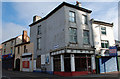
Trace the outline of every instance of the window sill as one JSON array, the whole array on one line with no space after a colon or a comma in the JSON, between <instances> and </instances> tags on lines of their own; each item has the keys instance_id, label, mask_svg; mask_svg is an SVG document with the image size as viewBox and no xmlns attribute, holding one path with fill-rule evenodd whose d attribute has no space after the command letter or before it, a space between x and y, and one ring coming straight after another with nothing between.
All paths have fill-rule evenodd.
<instances>
[{"instance_id":1,"label":"window sill","mask_svg":"<svg viewBox=\"0 0 120 79\"><path fill-rule=\"evenodd\" d=\"M69 42L69 44L79 44L77 42L75 43L73 42Z\"/></svg>"},{"instance_id":2,"label":"window sill","mask_svg":"<svg viewBox=\"0 0 120 79\"><path fill-rule=\"evenodd\" d=\"M68 21L71 23L75 23L77 22Z\"/></svg>"}]
</instances>

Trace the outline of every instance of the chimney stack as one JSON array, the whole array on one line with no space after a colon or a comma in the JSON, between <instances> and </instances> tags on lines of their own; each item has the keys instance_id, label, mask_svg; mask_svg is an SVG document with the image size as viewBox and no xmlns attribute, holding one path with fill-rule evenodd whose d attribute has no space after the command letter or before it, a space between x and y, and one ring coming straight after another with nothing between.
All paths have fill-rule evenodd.
<instances>
[{"instance_id":1,"label":"chimney stack","mask_svg":"<svg viewBox=\"0 0 120 79\"><path fill-rule=\"evenodd\" d=\"M23 42L27 42L27 31L25 30L23 30L22 41Z\"/></svg>"},{"instance_id":2,"label":"chimney stack","mask_svg":"<svg viewBox=\"0 0 120 79\"><path fill-rule=\"evenodd\" d=\"M82 6L80 2L76 1L76 6L81 7Z\"/></svg>"},{"instance_id":3,"label":"chimney stack","mask_svg":"<svg viewBox=\"0 0 120 79\"><path fill-rule=\"evenodd\" d=\"M33 17L33 23L41 19L41 17L36 15Z\"/></svg>"}]
</instances>

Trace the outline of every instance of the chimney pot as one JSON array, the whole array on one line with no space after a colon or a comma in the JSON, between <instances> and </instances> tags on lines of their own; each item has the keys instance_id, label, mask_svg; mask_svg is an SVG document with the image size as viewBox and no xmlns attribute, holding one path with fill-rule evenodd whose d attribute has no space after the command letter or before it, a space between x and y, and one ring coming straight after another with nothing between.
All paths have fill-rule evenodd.
<instances>
[{"instance_id":1,"label":"chimney pot","mask_svg":"<svg viewBox=\"0 0 120 79\"><path fill-rule=\"evenodd\" d=\"M33 17L33 23L41 19L41 17L36 15Z\"/></svg>"},{"instance_id":2,"label":"chimney pot","mask_svg":"<svg viewBox=\"0 0 120 79\"><path fill-rule=\"evenodd\" d=\"M76 1L76 6L81 7L82 6L80 2Z\"/></svg>"}]
</instances>

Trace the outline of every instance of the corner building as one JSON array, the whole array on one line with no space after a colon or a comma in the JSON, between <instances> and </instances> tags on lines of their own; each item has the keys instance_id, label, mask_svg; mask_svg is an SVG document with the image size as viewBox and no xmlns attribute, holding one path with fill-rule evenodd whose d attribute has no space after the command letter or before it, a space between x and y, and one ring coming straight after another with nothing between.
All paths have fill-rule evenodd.
<instances>
[{"instance_id":1,"label":"corner building","mask_svg":"<svg viewBox=\"0 0 120 79\"><path fill-rule=\"evenodd\" d=\"M63 76L73 76L87 74L91 73L95 73L95 51L93 42L92 26L90 22L90 14L92 11L82 8L80 3L77 3L77 5L73 5L65 2L63 2L46 16L43 18L36 16L33 17L33 23L29 25L30 27L30 42L33 42L34 44L34 71L46 72Z\"/></svg>"}]
</instances>

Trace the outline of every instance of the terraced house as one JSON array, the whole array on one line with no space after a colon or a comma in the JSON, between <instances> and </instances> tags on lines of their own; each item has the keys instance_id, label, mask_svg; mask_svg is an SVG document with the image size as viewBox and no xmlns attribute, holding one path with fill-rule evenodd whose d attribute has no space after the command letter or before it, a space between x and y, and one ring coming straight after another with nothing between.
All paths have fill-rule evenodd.
<instances>
[{"instance_id":1,"label":"terraced house","mask_svg":"<svg viewBox=\"0 0 120 79\"><path fill-rule=\"evenodd\" d=\"M28 42L29 40L28 34L27 36L26 33L28 31L23 31L23 34L10 39L3 42L2 45L2 67L6 69L10 69L11 70L15 68L15 66L16 60L14 60L15 58L15 45L17 45L24 42Z\"/></svg>"},{"instance_id":2,"label":"terraced house","mask_svg":"<svg viewBox=\"0 0 120 79\"><path fill-rule=\"evenodd\" d=\"M33 23L29 25L30 27L30 42L34 43L34 71L45 71L51 73L60 75L65 76L73 76L78 75L91 73L95 73L95 51L92 31L92 27L90 19L90 15L92 11L84 8L82 8L81 3L77 2L76 5L69 4L69 3L64 2L61 4L48 14L48 15L43 18L36 16L33 17Z\"/></svg>"},{"instance_id":3,"label":"terraced house","mask_svg":"<svg viewBox=\"0 0 120 79\"><path fill-rule=\"evenodd\" d=\"M102 21L98 21L93 19L91 20L92 22L92 26L94 39L94 43L96 50L95 49L96 57L100 57L96 59L96 69L97 71L95 72L100 73L104 73L109 72L118 71L118 67L116 55L112 55L111 57L110 53L111 49L112 46L113 51L114 50L113 48L117 48L115 46L115 42L113 32L113 27L114 27L113 23L104 22ZM117 53L116 51L115 54Z\"/></svg>"}]
</instances>

